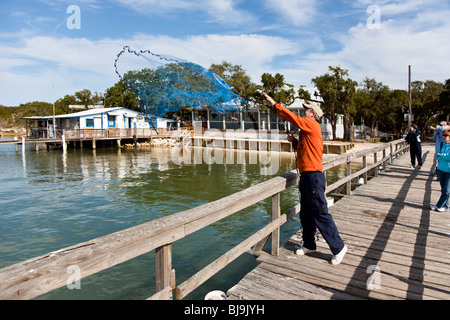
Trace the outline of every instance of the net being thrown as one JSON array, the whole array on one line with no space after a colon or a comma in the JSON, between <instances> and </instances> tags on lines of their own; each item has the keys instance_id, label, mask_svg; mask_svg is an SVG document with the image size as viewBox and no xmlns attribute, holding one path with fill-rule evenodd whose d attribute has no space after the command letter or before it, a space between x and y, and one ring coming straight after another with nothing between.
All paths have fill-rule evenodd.
<instances>
[{"instance_id":1,"label":"net being thrown","mask_svg":"<svg viewBox=\"0 0 450 320\"><path fill-rule=\"evenodd\" d=\"M247 103L235 91L232 87L214 73L196 64L171 56L155 54L147 50L135 51L126 45L117 56L115 63L115 70L120 78L137 97L137 102L141 112L148 116L152 115L161 117L169 113L176 112L182 107L187 106L197 110L202 110L206 107L218 114L224 114L242 109L242 105Z\"/></svg>"}]
</instances>

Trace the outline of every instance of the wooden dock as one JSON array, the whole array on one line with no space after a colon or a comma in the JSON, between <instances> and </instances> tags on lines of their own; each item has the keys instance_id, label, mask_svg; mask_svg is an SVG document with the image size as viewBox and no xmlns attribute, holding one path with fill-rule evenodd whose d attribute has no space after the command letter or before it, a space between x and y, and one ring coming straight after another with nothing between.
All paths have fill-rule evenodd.
<instances>
[{"instance_id":1,"label":"wooden dock","mask_svg":"<svg viewBox=\"0 0 450 320\"><path fill-rule=\"evenodd\" d=\"M424 166L420 169L410 169L409 153L403 154L376 177L335 203L329 210L335 221L341 236L348 247L348 251L342 263L337 266L330 265L331 253L327 245L319 235L317 252L306 256L298 256L293 253L301 242L301 230L280 248L278 256L262 252L258 253L258 266L227 292L229 299L254 300L294 300L401 299L450 299L450 214L430 211L430 204L435 204L440 196L440 184L430 174L433 164L434 146L427 145L423 147Z\"/></svg>"}]
</instances>

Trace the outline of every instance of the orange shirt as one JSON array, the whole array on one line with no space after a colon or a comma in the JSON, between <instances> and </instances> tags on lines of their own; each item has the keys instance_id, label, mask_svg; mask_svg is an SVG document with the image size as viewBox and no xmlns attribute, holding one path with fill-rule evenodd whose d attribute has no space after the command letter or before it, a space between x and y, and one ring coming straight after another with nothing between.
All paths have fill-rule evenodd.
<instances>
[{"instance_id":1,"label":"orange shirt","mask_svg":"<svg viewBox=\"0 0 450 320\"><path fill-rule=\"evenodd\" d=\"M297 147L297 160L299 172L301 173L305 171L322 171L323 169L322 163L323 145L322 135L320 125L315 119L308 119L300 117L291 111L283 107L279 104L275 104L275 108L278 114L293 125L301 130L299 135Z\"/></svg>"}]
</instances>

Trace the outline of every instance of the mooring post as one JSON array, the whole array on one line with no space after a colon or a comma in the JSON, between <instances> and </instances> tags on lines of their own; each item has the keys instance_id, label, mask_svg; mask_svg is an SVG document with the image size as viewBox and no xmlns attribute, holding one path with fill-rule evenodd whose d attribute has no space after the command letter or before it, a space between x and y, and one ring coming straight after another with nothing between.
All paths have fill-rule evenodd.
<instances>
[{"instance_id":1,"label":"mooring post","mask_svg":"<svg viewBox=\"0 0 450 320\"><path fill-rule=\"evenodd\" d=\"M65 135L64 134L61 136L62 140L62 144L63 152L66 152L67 150L67 144L65 139Z\"/></svg>"},{"instance_id":2,"label":"mooring post","mask_svg":"<svg viewBox=\"0 0 450 320\"><path fill-rule=\"evenodd\" d=\"M22 136L22 152L24 155L25 151L25 137Z\"/></svg>"}]
</instances>

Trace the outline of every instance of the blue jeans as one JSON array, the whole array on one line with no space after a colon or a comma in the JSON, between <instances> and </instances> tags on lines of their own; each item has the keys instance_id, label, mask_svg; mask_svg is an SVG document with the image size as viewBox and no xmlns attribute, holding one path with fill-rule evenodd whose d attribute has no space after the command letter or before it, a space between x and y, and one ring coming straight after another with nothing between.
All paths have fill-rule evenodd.
<instances>
[{"instance_id":1,"label":"blue jeans","mask_svg":"<svg viewBox=\"0 0 450 320\"><path fill-rule=\"evenodd\" d=\"M329 246L334 255L338 254L344 247L344 243L340 236L336 226L332 217L329 213L325 194L326 182L324 173L319 171L313 172L302 172L300 178L299 186L301 207L300 214L300 218L303 230L303 247L314 250L316 249L315 236L316 228L318 229Z\"/></svg>"},{"instance_id":2,"label":"blue jeans","mask_svg":"<svg viewBox=\"0 0 450 320\"><path fill-rule=\"evenodd\" d=\"M441 195L437 203L437 207L440 208L444 208L448 210L449 208L449 204L450 184L450 174L440 170L437 170L437 172L439 180L441 187Z\"/></svg>"}]
</instances>

